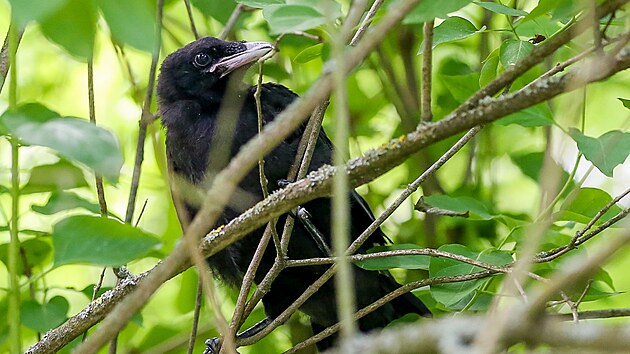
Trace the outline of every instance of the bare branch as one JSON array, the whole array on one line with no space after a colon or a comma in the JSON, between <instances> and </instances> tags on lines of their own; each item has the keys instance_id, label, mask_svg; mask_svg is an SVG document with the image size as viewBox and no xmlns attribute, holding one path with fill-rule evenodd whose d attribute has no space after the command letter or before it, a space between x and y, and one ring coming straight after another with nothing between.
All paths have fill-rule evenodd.
<instances>
[{"instance_id":1,"label":"bare branch","mask_svg":"<svg viewBox=\"0 0 630 354\"><path fill-rule=\"evenodd\" d=\"M139 123L138 140L137 138L136 154L130 190L125 217L125 223L132 223L140 176L142 163L144 159L144 145L146 137L148 125L154 121L154 116L150 111L153 94L155 79L161 44L162 15L164 0L157 0L157 5L155 31L155 42L153 48L151 65L149 75L141 117Z\"/></svg>"},{"instance_id":2,"label":"bare branch","mask_svg":"<svg viewBox=\"0 0 630 354\"><path fill-rule=\"evenodd\" d=\"M225 40L236 24L241 13L244 11L245 5L238 3L237 5L230 16L224 28L218 38Z\"/></svg>"},{"instance_id":3,"label":"bare branch","mask_svg":"<svg viewBox=\"0 0 630 354\"><path fill-rule=\"evenodd\" d=\"M190 2L190 0L184 0L191 27L191 30L195 38L195 39L199 39L199 35L196 28L193 15L192 8Z\"/></svg>"},{"instance_id":4,"label":"bare branch","mask_svg":"<svg viewBox=\"0 0 630 354\"><path fill-rule=\"evenodd\" d=\"M432 121L433 117L431 104L431 87L432 79L433 35L433 31L434 21L432 20L425 23L423 29L424 36L423 43L423 47L422 84L421 99L422 117L422 121Z\"/></svg>"}]
</instances>

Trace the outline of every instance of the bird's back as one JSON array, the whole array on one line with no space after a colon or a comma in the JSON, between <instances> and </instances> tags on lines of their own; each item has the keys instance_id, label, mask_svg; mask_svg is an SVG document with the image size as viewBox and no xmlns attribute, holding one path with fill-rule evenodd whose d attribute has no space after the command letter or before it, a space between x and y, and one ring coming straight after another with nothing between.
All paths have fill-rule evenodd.
<instances>
[{"instance_id":1,"label":"bird's back","mask_svg":"<svg viewBox=\"0 0 630 354\"><path fill-rule=\"evenodd\" d=\"M194 183L201 183L209 170L216 170L223 166L213 166L210 149L216 128L216 107L208 108L193 103L185 107L173 108L171 114L181 115L183 111L192 116L184 125L179 118L176 128L167 126L167 151L175 172ZM284 269L273 283L270 291L263 299L266 314L272 318L277 316L285 309L314 281L326 270L329 266L310 266ZM217 275L230 284L238 287L264 231L262 227L208 259L208 261ZM383 327L393 320L411 312L427 316L429 312L422 302L408 292L376 310L359 321L359 327L364 331ZM291 134L265 158L265 172L271 191L278 188L278 181L286 178L289 170L294 161L303 131L304 126ZM358 307L364 307L400 286L388 272L369 271L353 266ZM336 302L333 281L327 283L302 306L301 310L311 317L314 331L319 331L337 322ZM249 172L239 185L239 190L234 194L219 223L227 223L263 198L257 166ZM258 133L258 116L254 96L255 86L243 92L246 96L236 124L229 154L234 156L241 147ZM263 84L261 94L262 122L267 125L298 96L285 87L277 84ZM288 256L292 259L302 259L328 256L322 252L305 226L296 221L289 245ZM312 215L310 219L331 246L331 198L318 198L302 205ZM350 195L351 219L350 236L355 240L375 219L367 204L359 194L352 190ZM323 130L320 134L309 170L315 170L332 161L333 146ZM275 247L268 247L257 273L255 281L259 283L275 261ZM375 244L385 244L385 236L378 229L360 249L358 253L364 253ZM286 216L282 216L277 224L281 235ZM193 149L197 157L197 161L191 161L190 154L186 149ZM332 339L318 345L321 350L332 344ZM193 215L197 208L189 206L189 210Z\"/></svg>"}]
</instances>

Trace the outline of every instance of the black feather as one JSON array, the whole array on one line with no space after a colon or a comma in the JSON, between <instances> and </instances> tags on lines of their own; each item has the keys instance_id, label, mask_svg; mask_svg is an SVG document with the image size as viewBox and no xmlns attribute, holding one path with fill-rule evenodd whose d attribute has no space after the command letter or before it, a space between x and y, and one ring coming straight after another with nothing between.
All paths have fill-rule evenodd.
<instances>
[{"instance_id":1,"label":"black feather","mask_svg":"<svg viewBox=\"0 0 630 354\"><path fill-rule=\"evenodd\" d=\"M242 75L242 71L222 77L195 66L194 59L198 53L206 53L214 63L244 48L244 44L239 42L226 42L208 36L192 43L169 55L163 63L157 90L162 123L166 129L166 144L168 157L176 175L196 185L201 185L210 170L216 171L223 168L209 159L212 140L215 136L218 108L228 97L226 90L230 77ZM262 300L268 317L276 317L328 268L328 266L286 268L280 274ZM215 273L230 285L239 286L263 232L262 227L207 260ZM426 316L430 314L424 304L412 294L408 293L359 320L359 328L364 331L384 327L390 322L408 313L416 313ZM399 286L388 272L368 271L354 266L355 286L358 307L366 306ZM257 134L257 115L254 95L255 87L243 87L237 92L244 101L239 115L230 118L237 120L229 155L234 156L241 146ZM329 281L300 308L310 316L314 331L318 331L337 322L336 303L333 281ZM285 179L296 153L303 127L295 132L265 157L266 174L272 191L280 180ZM240 191L233 196L219 223L226 223L262 199L258 170L254 167L239 185ZM291 90L278 84L267 83L262 85L261 99L264 123L269 123L297 97ZM288 255L291 259L302 259L325 256L302 224L296 222L289 246ZM331 207L329 198L320 198L302 205L311 213L311 220L330 246L331 222ZM361 195L351 191L351 236L356 239L375 218ZM309 170L314 170L331 163L333 150L331 142L322 129ZM275 248L268 247L255 277L255 282L259 283L275 261ZM358 252L364 253L375 244L384 244L387 237L378 229ZM333 344L332 339L318 344L320 350ZM197 209L193 203L186 203L193 216ZM280 234L286 216L282 216L278 224Z\"/></svg>"}]
</instances>

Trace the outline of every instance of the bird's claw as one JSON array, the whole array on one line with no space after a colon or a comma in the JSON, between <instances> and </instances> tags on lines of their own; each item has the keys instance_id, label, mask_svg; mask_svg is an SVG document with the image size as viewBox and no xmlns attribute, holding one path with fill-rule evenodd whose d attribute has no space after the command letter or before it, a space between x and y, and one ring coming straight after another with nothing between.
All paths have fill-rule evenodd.
<instances>
[{"instance_id":1,"label":"bird's claw","mask_svg":"<svg viewBox=\"0 0 630 354\"><path fill-rule=\"evenodd\" d=\"M308 210L301 206L299 206L298 205L296 214L299 219L305 221L305 220L309 220L311 218L311 214L308 211Z\"/></svg>"},{"instance_id":2,"label":"bird's claw","mask_svg":"<svg viewBox=\"0 0 630 354\"><path fill-rule=\"evenodd\" d=\"M222 339L218 337L214 337L214 338L207 339L205 342L206 346L206 348L203 353L204 354L219 354L221 349L222 343ZM233 351L237 354L239 354L239 352L237 351Z\"/></svg>"},{"instance_id":3,"label":"bird's claw","mask_svg":"<svg viewBox=\"0 0 630 354\"><path fill-rule=\"evenodd\" d=\"M287 179L279 179L277 182L278 187L282 189L285 188L293 182Z\"/></svg>"},{"instance_id":4,"label":"bird's claw","mask_svg":"<svg viewBox=\"0 0 630 354\"><path fill-rule=\"evenodd\" d=\"M203 353L204 354L219 354L221 348L221 344L222 344L221 338L217 337L212 338L205 340L206 348Z\"/></svg>"}]
</instances>

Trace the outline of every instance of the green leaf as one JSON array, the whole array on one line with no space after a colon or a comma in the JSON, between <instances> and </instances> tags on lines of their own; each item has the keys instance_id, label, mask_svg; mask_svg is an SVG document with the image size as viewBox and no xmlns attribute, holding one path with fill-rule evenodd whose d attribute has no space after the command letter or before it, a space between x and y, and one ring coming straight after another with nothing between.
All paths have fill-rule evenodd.
<instances>
[{"instance_id":1,"label":"green leaf","mask_svg":"<svg viewBox=\"0 0 630 354\"><path fill-rule=\"evenodd\" d=\"M476 1L473 3L488 10L495 13L502 14L510 16L525 16L529 14L525 11L521 10L512 8L499 3L491 2L480 1Z\"/></svg>"},{"instance_id":2,"label":"green leaf","mask_svg":"<svg viewBox=\"0 0 630 354\"><path fill-rule=\"evenodd\" d=\"M600 189L594 188L580 188L570 194L562 205L559 212L556 216L556 220L574 221L586 224L606 205L614 199L606 192ZM614 204L599 220L597 224L600 224L608 220L621 211L621 208Z\"/></svg>"},{"instance_id":3,"label":"green leaf","mask_svg":"<svg viewBox=\"0 0 630 354\"><path fill-rule=\"evenodd\" d=\"M324 46L324 43L319 43L312 46L306 48L296 55L293 60L295 63L302 64L306 63L320 57L322 53L322 50Z\"/></svg>"},{"instance_id":4,"label":"green leaf","mask_svg":"<svg viewBox=\"0 0 630 354\"><path fill-rule=\"evenodd\" d=\"M440 78L458 103L461 103L465 101L476 92L479 88L479 72L474 72L469 74L463 75L440 75Z\"/></svg>"},{"instance_id":5,"label":"green leaf","mask_svg":"<svg viewBox=\"0 0 630 354\"><path fill-rule=\"evenodd\" d=\"M70 192L59 191L51 194L50 197L45 205L32 205L31 209L36 212L45 215L51 215L66 210L78 208L82 208L97 214L100 210L99 205L91 202L75 194Z\"/></svg>"},{"instance_id":6,"label":"green leaf","mask_svg":"<svg viewBox=\"0 0 630 354\"><path fill-rule=\"evenodd\" d=\"M81 293L85 295L88 299L92 299L93 294L94 290L95 284L91 284L80 290ZM96 298L102 296L105 292L110 290L114 288L111 287L103 286L98 289L98 290L96 294Z\"/></svg>"},{"instance_id":7,"label":"green leaf","mask_svg":"<svg viewBox=\"0 0 630 354\"><path fill-rule=\"evenodd\" d=\"M520 155L510 155L510 157L514 163L518 166L522 173L530 178L535 181L538 181L543 166L544 156L544 152L533 152L529 153Z\"/></svg>"},{"instance_id":8,"label":"green leaf","mask_svg":"<svg viewBox=\"0 0 630 354\"><path fill-rule=\"evenodd\" d=\"M355 262L355 264L364 269L371 270L382 270L395 268L410 269L428 269L430 260L430 256L420 255L409 255L407 256L397 256L374 259L369 259ZM396 244L398 245L380 246L374 247L367 251L371 253L400 250L418 249L420 246L413 244Z\"/></svg>"},{"instance_id":9,"label":"green leaf","mask_svg":"<svg viewBox=\"0 0 630 354\"><path fill-rule=\"evenodd\" d=\"M630 99L618 98L622 103L624 107L630 109Z\"/></svg>"},{"instance_id":10,"label":"green leaf","mask_svg":"<svg viewBox=\"0 0 630 354\"><path fill-rule=\"evenodd\" d=\"M20 191L21 194L26 194L46 192L51 192L68 189L83 187L89 186L81 169L62 159L58 162L54 164L38 166L32 168L28 182Z\"/></svg>"},{"instance_id":11,"label":"green leaf","mask_svg":"<svg viewBox=\"0 0 630 354\"><path fill-rule=\"evenodd\" d=\"M146 254L160 242L157 238L131 225L121 223L116 220L101 217L82 215L76 215L62 220L54 226L52 235L55 252L54 262L55 266L74 263L84 263L103 266L120 266Z\"/></svg>"},{"instance_id":12,"label":"green leaf","mask_svg":"<svg viewBox=\"0 0 630 354\"><path fill-rule=\"evenodd\" d=\"M67 319L67 313L69 308L69 304L67 300L61 296L55 296L48 302L44 304L41 304L33 300L27 300L21 303L20 314L21 323L27 327L41 333L47 332L49 330L56 327L62 323Z\"/></svg>"},{"instance_id":13,"label":"green leaf","mask_svg":"<svg viewBox=\"0 0 630 354\"><path fill-rule=\"evenodd\" d=\"M52 248L49 243L41 239L33 238L20 243L21 252L30 268L40 266L44 260L48 257L51 252ZM8 268L8 251L9 243L0 244L0 261L4 263ZM18 274L24 274L24 262L21 261L17 263L18 268L17 270Z\"/></svg>"},{"instance_id":14,"label":"green leaf","mask_svg":"<svg viewBox=\"0 0 630 354\"><path fill-rule=\"evenodd\" d=\"M263 8L271 5L284 4L285 4L285 0L237 0L238 3L251 7L256 8Z\"/></svg>"},{"instance_id":15,"label":"green leaf","mask_svg":"<svg viewBox=\"0 0 630 354\"><path fill-rule=\"evenodd\" d=\"M590 286L582 300L584 302L594 301L599 299L611 297L617 295L621 294L624 292L614 291L610 291L603 288L605 287L599 283L601 282L595 281ZM581 294L575 294L578 296L582 295Z\"/></svg>"},{"instance_id":16,"label":"green leaf","mask_svg":"<svg viewBox=\"0 0 630 354\"><path fill-rule=\"evenodd\" d=\"M472 2L472 0L443 0L439 1L423 1L417 6L404 18L403 23L406 24L420 24L435 18L445 18L447 14L451 13L460 9Z\"/></svg>"},{"instance_id":17,"label":"green leaf","mask_svg":"<svg viewBox=\"0 0 630 354\"><path fill-rule=\"evenodd\" d=\"M486 86L489 83L496 78L498 65L499 61L499 51L500 50L496 49L490 53L484 62L482 68L480 72L479 82L479 86L482 87Z\"/></svg>"},{"instance_id":18,"label":"green leaf","mask_svg":"<svg viewBox=\"0 0 630 354\"><path fill-rule=\"evenodd\" d=\"M110 132L83 119L68 117L59 117L53 112L38 104L31 103L19 107L13 111L6 111L0 119L9 132L18 137L24 144L44 146L55 150L63 157L84 164L113 182L117 181L122 165L122 155L115 137Z\"/></svg>"},{"instance_id":19,"label":"green leaf","mask_svg":"<svg viewBox=\"0 0 630 354\"><path fill-rule=\"evenodd\" d=\"M44 35L54 42L60 45L71 54L83 60L92 56L96 30L97 12L96 5L93 0L67 0L63 6L40 22L42 31Z\"/></svg>"},{"instance_id":20,"label":"green leaf","mask_svg":"<svg viewBox=\"0 0 630 354\"><path fill-rule=\"evenodd\" d=\"M442 209L463 213L468 212L470 215L471 219L478 219L489 220L493 218L493 216L488 210L484 204L477 200L467 196L455 197L447 195L440 195L436 194L424 197L424 202L432 206Z\"/></svg>"},{"instance_id":21,"label":"green leaf","mask_svg":"<svg viewBox=\"0 0 630 354\"><path fill-rule=\"evenodd\" d=\"M263 10L263 17L268 21L270 28L270 34L274 35L283 33L308 30L319 26L329 21L329 19L326 15L325 6L321 3L312 3L300 1L299 4L275 5L266 6ZM339 4L333 1L328 1L331 19L340 17L342 13Z\"/></svg>"},{"instance_id":22,"label":"green leaf","mask_svg":"<svg viewBox=\"0 0 630 354\"><path fill-rule=\"evenodd\" d=\"M478 279L469 281L447 284L431 285L431 293L435 300L443 304L448 307L457 305L461 301L472 295L476 291L478 291L487 279ZM455 244L440 246L439 250L463 256L497 266L503 266L513 261L511 256L508 252L493 250L487 250L483 252L475 252L462 245ZM482 271L484 269L447 258L441 258L431 257L429 271L430 277L453 276L470 274Z\"/></svg>"},{"instance_id":23,"label":"green leaf","mask_svg":"<svg viewBox=\"0 0 630 354\"><path fill-rule=\"evenodd\" d=\"M58 11L69 0L10 0L12 17L16 24L23 28L29 21L42 21L52 14Z\"/></svg>"},{"instance_id":24,"label":"green leaf","mask_svg":"<svg viewBox=\"0 0 630 354\"><path fill-rule=\"evenodd\" d=\"M99 6L107 23L112 35L117 41L128 44L138 49L151 52L155 41L155 10L154 1L140 0L135 0L131 1L125 0L98 0Z\"/></svg>"},{"instance_id":25,"label":"green leaf","mask_svg":"<svg viewBox=\"0 0 630 354\"><path fill-rule=\"evenodd\" d=\"M512 124L517 124L526 127L539 127L552 125L554 124L552 113L546 103L542 103L511 114L496 121L495 124L504 126Z\"/></svg>"},{"instance_id":26,"label":"green leaf","mask_svg":"<svg viewBox=\"0 0 630 354\"><path fill-rule=\"evenodd\" d=\"M434 28L432 48L434 48L440 44L459 40L467 38L484 30L485 27L479 30L469 20L455 16L448 18L439 25ZM422 54L423 47L421 44L418 54Z\"/></svg>"},{"instance_id":27,"label":"green leaf","mask_svg":"<svg viewBox=\"0 0 630 354\"><path fill-rule=\"evenodd\" d=\"M500 48L500 60L503 67L507 68L514 65L524 58L528 56L534 48L533 44L527 41L515 40L514 39L503 42Z\"/></svg>"},{"instance_id":28,"label":"green leaf","mask_svg":"<svg viewBox=\"0 0 630 354\"><path fill-rule=\"evenodd\" d=\"M237 5L236 1L232 0L191 0L192 5L205 15L210 17L218 21L222 24L225 25L229 19L233 11Z\"/></svg>"},{"instance_id":29,"label":"green leaf","mask_svg":"<svg viewBox=\"0 0 630 354\"><path fill-rule=\"evenodd\" d=\"M627 158L630 153L630 133L625 133L618 130L609 131L597 138L590 137L583 134L575 128L569 129L569 135L576 141L578 149L584 154L585 158L595 165L603 174L609 177L613 177L613 171L615 167L623 163Z\"/></svg>"},{"instance_id":30,"label":"green leaf","mask_svg":"<svg viewBox=\"0 0 630 354\"><path fill-rule=\"evenodd\" d=\"M556 19L560 17L568 12L573 9L574 0L547 0L543 1L539 1L538 5L524 18L519 22L521 23L535 19L548 13L553 13Z\"/></svg>"}]
</instances>

